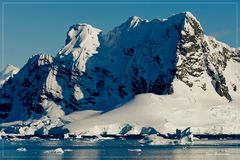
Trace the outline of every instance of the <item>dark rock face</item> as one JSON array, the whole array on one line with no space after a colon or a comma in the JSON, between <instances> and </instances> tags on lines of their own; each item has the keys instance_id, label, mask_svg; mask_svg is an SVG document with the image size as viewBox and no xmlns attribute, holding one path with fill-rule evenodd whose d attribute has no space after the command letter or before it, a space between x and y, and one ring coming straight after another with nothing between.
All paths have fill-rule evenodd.
<instances>
[{"instance_id":1,"label":"dark rock face","mask_svg":"<svg viewBox=\"0 0 240 160\"><path fill-rule=\"evenodd\" d=\"M176 78L184 83L191 88L199 81L198 86L202 87L202 92L206 91L206 83L200 81L205 72L211 77L212 84L219 95L225 97L230 101L232 99L223 73L230 59L240 62L240 51L235 52L230 48L204 35L203 30L199 22L189 13L174 15L166 21L155 20L148 22L135 17L130 19L125 23L113 29L105 35L98 34L94 34L95 30L86 25L75 25L70 27L66 41L66 46L61 50L64 54L60 53L55 57L44 55L38 55L31 58L27 63L14 77L9 79L3 86L0 93L0 118L4 121L11 121L19 119L27 119L37 114L41 116L45 114L49 106L48 102L53 103L61 108L66 114L84 108L102 109L100 107L113 107L130 99L137 94L146 93L154 93L159 95L168 94L172 94L174 90L172 82ZM95 52L89 45L83 46L82 41L86 44L88 39L96 39L100 44L91 41L93 48L96 47ZM90 35L90 38L84 39L85 34ZM233 90L237 90L236 85L232 84ZM15 115L20 111L20 115Z\"/></svg>"},{"instance_id":2,"label":"dark rock face","mask_svg":"<svg viewBox=\"0 0 240 160\"><path fill-rule=\"evenodd\" d=\"M188 18L185 20L189 22L188 29L189 27L192 29L190 33L185 27L182 31L183 33L178 47L179 59L183 59L179 66L178 64L177 70L176 77L182 81L191 88L194 82L188 79L191 77L201 77L206 69L208 74L212 80L212 84L219 95L226 97L230 102L232 99L229 93L228 87L226 84L225 76L224 78L223 73L227 65L228 60L232 57L236 59L239 57L238 54L224 45L222 45L214 39L204 36L203 31L200 25L197 21L192 18ZM206 84L202 84L204 90ZM218 50L217 51L212 50Z\"/></svg>"},{"instance_id":3,"label":"dark rock face","mask_svg":"<svg viewBox=\"0 0 240 160\"><path fill-rule=\"evenodd\" d=\"M203 31L199 23L192 17L187 17L186 20L186 26L183 28L180 41L178 47L178 58L182 60L182 62L177 66L177 70L176 77L182 81L191 88L193 86L193 82L189 81L189 76L196 77L200 77L203 73L204 69L203 58L204 51L203 53L201 44L203 40L204 36ZM193 66L197 66L198 67L193 67Z\"/></svg>"},{"instance_id":4,"label":"dark rock face","mask_svg":"<svg viewBox=\"0 0 240 160\"><path fill-rule=\"evenodd\" d=\"M30 59L24 67L20 70L18 74L5 83L1 89L0 95L1 99L0 104L2 119L6 119L13 108L13 106L18 106L18 108L23 108L19 110L21 111L19 112L26 112L27 118L29 118L30 117L32 113L41 114L43 114L44 110L42 106L41 105L41 101L40 97L44 94L44 85L45 79L51 67L52 59L52 57L47 55L36 55ZM14 117L13 117L9 119L14 119Z\"/></svg>"},{"instance_id":5,"label":"dark rock face","mask_svg":"<svg viewBox=\"0 0 240 160\"><path fill-rule=\"evenodd\" d=\"M220 44L216 42L216 40L211 39L207 44L206 40L204 43L203 41L203 51L208 53L210 54L205 54L204 61L205 61L206 69L208 74L211 78L212 79L212 83L216 91L220 96L224 96L225 97L230 101L232 100L231 95L230 97L228 86L226 85L226 81L224 76L223 73L227 65L228 60L234 55L234 51L230 50L224 46L220 46ZM219 49L220 50L216 52L212 52L210 51L211 49L209 48L215 49Z\"/></svg>"}]
</instances>

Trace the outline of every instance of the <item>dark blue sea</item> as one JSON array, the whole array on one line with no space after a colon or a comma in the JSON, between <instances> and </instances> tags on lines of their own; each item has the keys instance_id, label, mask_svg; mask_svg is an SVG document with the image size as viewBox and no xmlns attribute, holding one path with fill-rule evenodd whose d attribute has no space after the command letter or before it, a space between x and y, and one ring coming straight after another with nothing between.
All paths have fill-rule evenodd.
<instances>
[{"instance_id":1,"label":"dark blue sea","mask_svg":"<svg viewBox=\"0 0 240 160\"><path fill-rule=\"evenodd\" d=\"M101 140L87 139L83 140L75 139L68 139L64 140L52 139L22 140L8 140L4 139L0 140L1 146L1 160L15 160L19 159L24 160L32 160L36 159L43 160L52 160L75 159L88 159L92 160L99 159L99 160L112 159L116 160L119 159L130 160L134 159L159 160L226 160L239 160L240 156L240 149L238 148L240 145L240 140L203 140L195 141L195 144L191 146L171 146L167 145L163 146L154 146L144 145L140 144L137 140ZM59 153L51 152L57 148L61 148L65 153ZM15 151L19 148L25 148L27 151Z\"/></svg>"}]
</instances>

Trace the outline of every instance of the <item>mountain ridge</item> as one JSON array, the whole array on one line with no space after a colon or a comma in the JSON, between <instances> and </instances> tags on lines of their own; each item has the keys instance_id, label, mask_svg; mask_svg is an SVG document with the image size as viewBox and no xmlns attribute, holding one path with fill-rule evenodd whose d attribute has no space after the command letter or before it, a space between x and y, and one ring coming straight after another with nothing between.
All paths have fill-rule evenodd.
<instances>
[{"instance_id":1,"label":"mountain ridge","mask_svg":"<svg viewBox=\"0 0 240 160\"><path fill-rule=\"evenodd\" d=\"M239 63L239 50L236 50L205 35L199 21L189 12L174 15L166 20L157 20L147 21L135 16L129 18L126 22L104 34L101 30L95 28L87 24L77 24L70 27L67 34L65 45L55 57L47 55L37 55L32 57L27 63L13 78L8 80L3 86L0 93L1 102L0 107L0 118L4 121L26 120L30 118L38 118L44 115L56 116L49 111L54 110L59 112L58 117L80 110L90 109L101 110L108 108L112 108L131 99L136 95L143 93L154 93L160 95L173 94L176 90L172 87L176 79L182 82L191 89L197 86L197 90L204 93L214 89L220 97L224 97L230 102L237 96L233 97L235 91L238 96L240 84L236 82L228 82L223 74L228 62L233 61ZM23 114L16 116L19 111Z\"/></svg>"}]
</instances>

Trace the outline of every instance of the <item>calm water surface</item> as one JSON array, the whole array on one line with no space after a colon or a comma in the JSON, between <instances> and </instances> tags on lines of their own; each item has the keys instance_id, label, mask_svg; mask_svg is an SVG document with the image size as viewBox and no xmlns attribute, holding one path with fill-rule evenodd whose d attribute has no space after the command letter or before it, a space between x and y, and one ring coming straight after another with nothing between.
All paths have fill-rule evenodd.
<instances>
[{"instance_id":1,"label":"calm water surface","mask_svg":"<svg viewBox=\"0 0 240 160\"><path fill-rule=\"evenodd\" d=\"M219 141L196 141L194 146L187 147L185 146L149 146L140 144L135 140L100 140L96 141L92 140L57 140L51 139L53 140L23 140L19 141L7 140L0 140L1 146L1 151L0 160L14 160L18 159L27 160L39 159L42 160L46 160L79 159L123 159L136 159L177 160L206 160L204 159L213 160L239 160L240 156L240 149L238 148L240 145L240 141L235 140L233 141L227 140ZM63 149L67 149L70 151L66 151L62 154L52 153L46 152L60 147ZM28 150L25 152L17 152L16 149L20 147L24 147Z\"/></svg>"}]
</instances>

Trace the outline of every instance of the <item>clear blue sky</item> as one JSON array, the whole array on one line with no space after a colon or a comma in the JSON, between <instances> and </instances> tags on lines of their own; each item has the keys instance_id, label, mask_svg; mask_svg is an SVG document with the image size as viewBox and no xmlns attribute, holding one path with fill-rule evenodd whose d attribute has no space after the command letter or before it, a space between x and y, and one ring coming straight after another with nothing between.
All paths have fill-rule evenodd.
<instances>
[{"instance_id":1,"label":"clear blue sky","mask_svg":"<svg viewBox=\"0 0 240 160\"><path fill-rule=\"evenodd\" d=\"M1 61L0 70L8 63L21 67L25 64L30 56L39 53L45 53L55 55L63 47L66 36L66 32L71 25L77 23L88 23L106 32L114 27L119 25L125 21L131 16L135 15L148 20L156 18L167 18L173 14L188 11L192 12L195 17L199 20L204 30L207 35L214 35L217 39L226 43L233 47L238 47L236 36L239 35L239 25L236 21L236 9L239 9L239 4L229 3L209 3L199 0L202 4L194 3L196 1L188 1L191 3L173 3L169 4L155 3L157 1L153 0L154 3L138 3L139 2L148 2L141 0L137 2L133 0L134 3L125 2L121 4L105 3L94 3L90 4L72 3L40 3L35 4L31 3L18 3L2 3L3 11L1 8L1 12L4 13L1 18L1 29L4 29L3 35L1 32ZM2 41L3 39L4 50L4 54L2 51ZM5 0L5 2L12 2L9 0ZM238 2L233 0L228 2ZM77 1L72 0L73 3ZM95 2L101 2L96 0L95 0ZM50 2L55 2L54 0ZM86 0L85 2L90 2ZM225 1L219 0L221 2Z\"/></svg>"}]
</instances>

